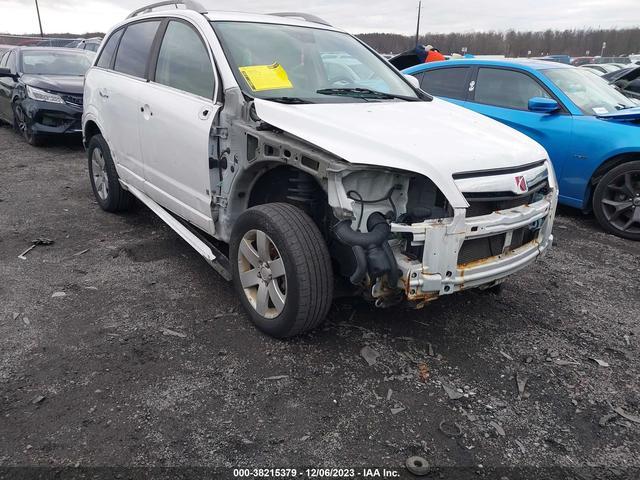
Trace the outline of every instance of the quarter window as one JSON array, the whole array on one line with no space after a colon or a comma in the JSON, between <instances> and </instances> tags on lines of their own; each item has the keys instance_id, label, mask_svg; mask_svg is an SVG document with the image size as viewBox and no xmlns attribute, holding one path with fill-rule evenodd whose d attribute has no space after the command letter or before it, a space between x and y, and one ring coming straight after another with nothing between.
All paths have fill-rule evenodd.
<instances>
[{"instance_id":1,"label":"quarter window","mask_svg":"<svg viewBox=\"0 0 640 480\"><path fill-rule=\"evenodd\" d=\"M214 74L210 58L203 42L195 30L185 23L177 21L170 21L167 27L158 56L155 74L155 82L197 95L212 99L214 87Z\"/></svg>"},{"instance_id":2,"label":"quarter window","mask_svg":"<svg viewBox=\"0 0 640 480\"><path fill-rule=\"evenodd\" d=\"M120 29L112 34L107 41L101 53L96 66L104 68L110 68L113 63L113 59L120 39L124 30Z\"/></svg>"},{"instance_id":3,"label":"quarter window","mask_svg":"<svg viewBox=\"0 0 640 480\"><path fill-rule=\"evenodd\" d=\"M131 24L127 26L120 42L117 52L114 67L116 71L142 78L145 77L147 62L155 35L160 22L158 21L148 21Z\"/></svg>"},{"instance_id":4,"label":"quarter window","mask_svg":"<svg viewBox=\"0 0 640 480\"><path fill-rule=\"evenodd\" d=\"M438 96L461 100L466 98L469 84L468 79L469 67L458 67L454 68L441 68L425 71L421 81L421 89L433 95Z\"/></svg>"},{"instance_id":5,"label":"quarter window","mask_svg":"<svg viewBox=\"0 0 640 480\"><path fill-rule=\"evenodd\" d=\"M528 100L534 97L538 97L551 98L548 94L536 80L523 73L510 70L490 68L480 68L478 72L475 88L475 102L513 109L528 110Z\"/></svg>"}]
</instances>

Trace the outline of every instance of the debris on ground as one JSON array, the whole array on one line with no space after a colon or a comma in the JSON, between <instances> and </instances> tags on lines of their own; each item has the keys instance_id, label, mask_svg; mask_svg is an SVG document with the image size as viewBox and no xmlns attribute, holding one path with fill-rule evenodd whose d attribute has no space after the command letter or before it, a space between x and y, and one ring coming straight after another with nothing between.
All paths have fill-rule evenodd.
<instances>
[{"instance_id":1,"label":"debris on ground","mask_svg":"<svg viewBox=\"0 0 640 480\"><path fill-rule=\"evenodd\" d=\"M88 247L87 249L85 249L74 254L74 256L79 256L84 254L88 252L89 251Z\"/></svg>"},{"instance_id":2,"label":"debris on ground","mask_svg":"<svg viewBox=\"0 0 640 480\"><path fill-rule=\"evenodd\" d=\"M387 396L386 394L386 399L388 402L391 398L393 391L392 389L388 389Z\"/></svg>"},{"instance_id":3,"label":"debris on ground","mask_svg":"<svg viewBox=\"0 0 640 480\"><path fill-rule=\"evenodd\" d=\"M289 378L289 375L276 375L278 376L274 376L266 377L265 380L270 380L270 381L286 379Z\"/></svg>"},{"instance_id":4,"label":"debris on ground","mask_svg":"<svg viewBox=\"0 0 640 480\"><path fill-rule=\"evenodd\" d=\"M600 427L604 427L611 421L616 418L617 418L618 413L610 413L602 416L599 420L599 425Z\"/></svg>"},{"instance_id":5,"label":"debris on ground","mask_svg":"<svg viewBox=\"0 0 640 480\"><path fill-rule=\"evenodd\" d=\"M525 390L528 379L528 377L521 375L520 372L516 373L516 380L518 392L518 398L520 399L527 398L529 397L529 393L525 393Z\"/></svg>"},{"instance_id":6,"label":"debris on ground","mask_svg":"<svg viewBox=\"0 0 640 480\"><path fill-rule=\"evenodd\" d=\"M500 350L500 354L508 360L513 361L513 357L512 357L504 351Z\"/></svg>"},{"instance_id":7,"label":"debris on ground","mask_svg":"<svg viewBox=\"0 0 640 480\"><path fill-rule=\"evenodd\" d=\"M35 404L39 404L43 402L46 398L45 396L41 395L37 395L32 399L31 403L35 405Z\"/></svg>"},{"instance_id":8,"label":"debris on ground","mask_svg":"<svg viewBox=\"0 0 640 480\"><path fill-rule=\"evenodd\" d=\"M435 355L433 347L431 343L429 341L428 343L428 354L430 357L434 357Z\"/></svg>"},{"instance_id":9,"label":"debris on ground","mask_svg":"<svg viewBox=\"0 0 640 480\"><path fill-rule=\"evenodd\" d=\"M497 422L493 421L492 420L489 424L490 426L494 428L497 433L501 436L505 436L505 432L503 428Z\"/></svg>"},{"instance_id":10,"label":"debris on ground","mask_svg":"<svg viewBox=\"0 0 640 480\"><path fill-rule=\"evenodd\" d=\"M407 409L404 407L398 406L400 407L395 407L390 409L391 413L394 415L395 415Z\"/></svg>"},{"instance_id":11,"label":"debris on ground","mask_svg":"<svg viewBox=\"0 0 640 480\"><path fill-rule=\"evenodd\" d=\"M449 422L445 420L442 420L439 425L439 430L444 434L449 437L453 438L458 437L462 435L462 429L458 423L454 422Z\"/></svg>"},{"instance_id":12,"label":"debris on ground","mask_svg":"<svg viewBox=\"0 0 640 480\"><path fill-rule=\"evenodd\" d=\"M18 313L14 312L12 316L14 321L18 319L17 318L22 314L18 312L16 312Z\"/></svg>"},{"instance_id":13,"label":"debris on ground","mask_svg":"<svg viewBox=\"0 0 640 480\"><path fill-rule=\"evenodd\" d=\"M633 415L627 412L623 409L620 407L614 408L614 410L618 415L619 415L635 423L640 423L640 416Z\"/></svg>"},{"instance_id":14,"label":"debris on ground","mask_svg":"<svg viewBox=\"0 0 640 480\"><path fill-rule=\"evenodd\" d=\"M29 326L30 325L30 321L25 315L22 319L23 323L27 326Z\"/></svg>"},{"instance_id":15,"label":"debris on ground","mask_svg":"<svg viewBox=\"0 0 640 480\"><path fill-rule=\"evenodd\" d=\"M408 471L414 475L419 476L424 476L428 474L430 470L430 466L427 460L422 457L418 456L411 456L406 460L405 465Z\"/></svg>"},{"instance_id":16,"label":"debris on ground","mask_svg":"<svg viewBox=\"0 0 640 480\"><path fill-rule=\"evenodd\" d=\"M182 338L186 338L187 336L186 334L169 329L165 328L164 327L161 331L163 335L168 336L172 336Z\"/></svg>"},{"instance_id":17,"label":"debris on ground","mask_svg":"<svg viewBox=\"0 0 640 480\"><path fill-rule=\"evenodd\" d=\"M419 378L421 382L425 383L429 380L430 372L428 366L426 363L420 363L418 366Z\"/></svg>"},{"instance_id":18,"label":"debris on ground","mask_svg":"<svg viewBox=\"0 0 640 480\"><path fill-rule=\"evenodd\" d=\"M443 388L451 400L456 400L461 398L465 395L463 393L449 384L444 382L441 382Z\"/></svg>"},{"instance_id":19,"label":"debris on ground","mask_svg":"<svg viewBox=\"0 0 640 480\"><path fill-rule=\"evenodd\" d=\"M591 360L597 363L599 366L604 367L608 367L610 366L609 363L603 360L595 358L590 357L590 361Z\"/></svg>"},{"instance_id":20,"label":"debris on ground","mask_svg":"<svg viewBox=\"0 0 640 480\"><path fill-rule=\"evenodd\" d=\"M51 298L61 298L66 296L66 293L62 291L56 291L58 292L54 292L51 296Z\"/></svg>"},{"instance_id":21,"label":"debris on ground","mask_svg":"<svg viewBox=\"0 0 640 480\"><path fill-rule=\"evenodd\" d=\"M37 247L35 246L41 245L46 246L51 245L55 242L53 240L46 238L38 238L32 241L32 245L25 250L19 255L18 256L19 259L26 260L26 256L25 255L35 248Z\"/></svg>"},{"instance_id":22,"label":"debris on ground","mask_svg":"<svg viewBox=\"0 0 640 480\"><path fill-rule=\"evenodd\" d=\"M378 357L380 357L380 353L375 350L369 346L366 346L361 349L360 353L361 355L370 366L375 365L377 362Z\"/></svg>"},{"instance_id":23,"label":"debris on ground","mask_svg":"<svg viewBox=\"0 0 640 480\"><path fill-rule=\"evenodd\" d=\"M574 361L571 361L557 358L553 360L553 363L560 366L577 365L579 365L579 363Z\"/></svg>"},{"instance_id":24,"label":"debris on ground","mask_svg":"<svg viewBox=\"0 0 640 480\"><path fill-rule=\"evenodd\" d=\"M524 454L526 453L526 449L523 443L520 441L516 439L515 442L519 448L522 453Z\"/></svg>"}]
</instances>

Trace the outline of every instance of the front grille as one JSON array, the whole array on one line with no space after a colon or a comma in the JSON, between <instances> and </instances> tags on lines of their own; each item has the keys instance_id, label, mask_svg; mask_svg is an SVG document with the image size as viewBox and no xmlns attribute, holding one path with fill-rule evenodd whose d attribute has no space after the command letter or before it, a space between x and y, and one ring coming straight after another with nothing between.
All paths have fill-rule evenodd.
<instances>
[{"instance_id":1,"label":"front grille","mask_svg":"<svg viewBox=\"0 0 640 480\"><path fill-rule=\"evenodd\" d=\"M83 95L61 94L61 98L68 104L81 107L83 106Z\"/></svg>"},{"instance_id":2,"label":"front grille","mask_svg":"<svg viewBox=\"0 0 640 480\"><path fill-rule=\"evenodd\" d=\"M464 193L466 199L470 205L466 214L467 217L473 217L491 214L496 211L504 210L532 203L539 200L548 193L549 186L546 178L536 184L530 187L527 193L520 195L513 194L512 192L500 192Z\"/></svg>"},{"instance_id":3,"label":"front grille","mask_svg":"<svg viewBox=\"0 0 640 480\"><path fill-rule=\"evenodd\" d=\"M533 241L538 235L542 224L539 220L531 224L513 231L510 244L505 249L506 234L504 233L487 237L469 239L464 241L462 246L458 255L458 265L463 265L472 262L496 256L502 254L503 252L507 253L523 246Z\"/></svg>"},{"instance_id":4,"label":"front grille","mask_svg":"<svg viewBox=\"0 0 640 480\"><path fill-rule=\"evenodd\" d=\"M501 254L504 247L506 234L502 233L494 236L465 240L459 252L457 263L460 265L487 258Z\"/></svg>"}]
</instances>

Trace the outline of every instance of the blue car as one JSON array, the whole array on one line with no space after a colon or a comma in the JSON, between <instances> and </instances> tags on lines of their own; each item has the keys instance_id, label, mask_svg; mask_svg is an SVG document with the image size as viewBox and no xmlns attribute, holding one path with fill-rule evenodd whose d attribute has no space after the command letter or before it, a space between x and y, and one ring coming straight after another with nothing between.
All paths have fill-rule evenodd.
<instances>
[{"instance_id":1,"label":"blue car","mask_svg":"<svg viewBox=\"0 0 640 480\"><path fill-rule=\"evenodd\" d=\"M531 137L546 148L554 165L559 183L560 203L594 213L603 229L624 238L640 241L640 104L624 95L591 72L560 63L537 60L496 60L464 59L417 65L402 72L417 77L422 89L434 95L495 119Z\"/></svg>"}]
</instances>

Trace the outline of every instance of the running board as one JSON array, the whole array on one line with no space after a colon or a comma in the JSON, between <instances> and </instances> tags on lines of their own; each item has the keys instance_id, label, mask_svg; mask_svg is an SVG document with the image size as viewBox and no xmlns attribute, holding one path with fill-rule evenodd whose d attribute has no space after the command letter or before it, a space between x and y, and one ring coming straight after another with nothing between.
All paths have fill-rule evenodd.
<instances>
[{"instance_id":1,"label":"running board","mask_svg":"<svg viewBox=\"0 0 640 480\"><path fill-rule=\"evenodd\" d=\"M202 256L225 280L230 281L232 278L227 257L212 244L208 242L191 230L169 212L145 194L130 185L126 184L127 190L142 202Z\"/></svg>"}]
</instances>

